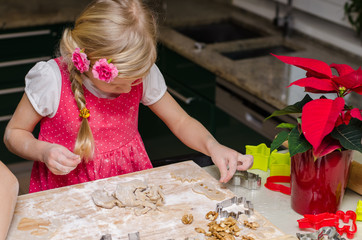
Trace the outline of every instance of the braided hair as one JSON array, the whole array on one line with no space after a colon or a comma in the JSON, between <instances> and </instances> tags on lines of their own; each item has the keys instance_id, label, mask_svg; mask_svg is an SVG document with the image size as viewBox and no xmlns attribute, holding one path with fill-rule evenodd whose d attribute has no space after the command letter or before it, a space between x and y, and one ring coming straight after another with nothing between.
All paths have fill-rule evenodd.
<instances>
[{"instance_id":1,"label":"braided hair","mask_svg":"<svg viewBox=\"0 0 362 240\"><path fill-rule=\"evenodd\" d=\"M151 12L143 5L141 0L95 0L88 5L75 22L74 29L65 29L60 44L60 54L68 69L71 83L71 87L79 110L86 108L86 101L83 90L83 81L82 74L76 68L71 60L72 54L76 48L83 49L90 61L91 66L98 60L102 58L112 59L112 64L115 65L120 73L118 77L126 79L136 79L145 77L157 58L156 45L156 36L157 34L156 21ZM94 139L87 119L83 117L74 148L74 153L78 154L87 161L92 158L95 148Z\"/></svg>"}]
</instances>

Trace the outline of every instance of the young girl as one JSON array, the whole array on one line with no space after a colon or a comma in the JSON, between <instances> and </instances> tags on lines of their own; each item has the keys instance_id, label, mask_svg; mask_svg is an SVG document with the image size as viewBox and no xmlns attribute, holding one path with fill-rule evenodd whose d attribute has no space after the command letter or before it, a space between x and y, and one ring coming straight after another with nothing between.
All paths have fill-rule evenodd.
<instances>
[{"instance_id":1,"label":"young girl","mask_svg":"<svg viewBox=\"0 0 362 240\"><path fill-rule=\"evenodd\" d=\"M252 156L243 155L229 148L219 144L199 122L189 116L168 93L163 77L155 64L156 56L156 25L155 20L142 4L142 0L98 0L92 2L83 12L76 21L73 29L66 29L60 43L61 57L36 64L27 75L25 93L6 129L4 140L9 150L22 157L34 161L30 184L30 192L34 192L118 175L147 169L152 167L137 128L138 122L138 107L140 102L149 107L170 129L184 144L211 157L221 174L220 182L227 182L233 175L236 170L247 170L253 162ZM31 133L39 120L41 125L39 139L35 139Z\"/></svg>"},{"instance_id":2,"label":"young girl","mask_svg":"<svg viewBox=\"0 0 362 240\"><path fill-rule=\"evenodd\" d=\"M0 240L5 240L8 232L11 221L12 220L15 207L19 189L19 184L17 179L5 165L0 161L0 198L1 202L0 207Z\"/></svg>"}]
</instances>

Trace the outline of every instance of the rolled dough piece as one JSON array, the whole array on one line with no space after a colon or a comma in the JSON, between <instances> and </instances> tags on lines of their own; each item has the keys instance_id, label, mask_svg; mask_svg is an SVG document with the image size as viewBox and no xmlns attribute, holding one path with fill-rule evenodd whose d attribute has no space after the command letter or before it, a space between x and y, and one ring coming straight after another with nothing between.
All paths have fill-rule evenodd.
<instances>
[{"instance_id":1,"label":"rolled dough piece","mask_svg":"<svg viewBox=\"0 0 362 240\"><path fill-rule=\"evenodd\" d=\"M212 184L205 182L198 182L200 183L195 183L192 188L193 191L197 193L205 195L207 197L212 200L216 200L220 201L225 199L226 194L216 189Z\"/></svg>"},{"instance_id":2,"label":"rolled dough piece","mask_svg":"<svg viewBox=\"0 0 362 240\"><path fill-rule=\"evenodd\" d=\"M119 201L112 196L111 196L104 190L95 190L91 195L92 198L95 205L105 208L109 209L113 208L117 203Z\"/></svg>"},{"instance_id":3,"label":"rolled dough piece","mask_svg":"<svg viewBox=\"0 0 362 240\"><path fill-rule=\"evenodd\" d=\"M191 171L187 169L181 168L179 169L174 170L176 171L171 172L171 177L177 180L179 180L182 182L186 182L184 181L190 182L194 181L195 182L199 180L201 180L201 176L199 176L200 173L196 170L191 170Z\"/></svg>"},{"instance_id":4,"label":"rolled dough piece","mask_svg":"<svg viewBox=\"0 0 362 240\"><path fill-rule=\"evenodd\" d=\"M19 223L17 227L18 230L23 231L32 231L31 234L34 235L43 235L47 233L48 233L49 229L43 226L48 226L51 224L50 221L46 220L39 219L23 218L22 218Z\"/></svg>"},{"instance_id":5,"label":"rolled dough piece","mask_svg":"<svg viewBox=\"0 0 362 240\"><path fill-rule=\"evenodd\" d=\"M40 236L48 233L49 229L41 227L38 228L31 232L31 235Z\"/></svg>"}]
</instances>

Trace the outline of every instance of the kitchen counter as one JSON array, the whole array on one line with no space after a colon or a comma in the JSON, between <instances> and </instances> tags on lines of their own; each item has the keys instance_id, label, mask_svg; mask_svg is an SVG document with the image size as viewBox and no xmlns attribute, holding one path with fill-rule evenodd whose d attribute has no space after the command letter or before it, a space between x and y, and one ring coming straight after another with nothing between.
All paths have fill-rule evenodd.
<instances>
[{"instance_id":1,"label":"kitchen counter","mask_svg":"<svg viewBox=\"0 0 362 240\"><path fill-rule=\"evenodd\" d=\"M277 227L285 233L291 235L296 236L296 233L309 233L316 230L307 231L299 229L297 220L303 218L303 216L295 212L291 207L290 196L277 192L272 191L264 187L266 180L270 173L257 169L248 170L248 171L259 175L262 179L261 184L261 188L257 190L251 190L238 186L234 186L229 183L225 185L238 197L242 196L246 198L254 204L254 209L263 215ZM356 211L358 200L362 200L361 195L347 189L340 207L340 210L345 212L349 210ZM204 168L208 173L217 179L219 179L219 172L216 166L212 165ZM359 229L353 239L362 239L362 222L357 220L357 229Z\"/></svg>"}]
</instances>

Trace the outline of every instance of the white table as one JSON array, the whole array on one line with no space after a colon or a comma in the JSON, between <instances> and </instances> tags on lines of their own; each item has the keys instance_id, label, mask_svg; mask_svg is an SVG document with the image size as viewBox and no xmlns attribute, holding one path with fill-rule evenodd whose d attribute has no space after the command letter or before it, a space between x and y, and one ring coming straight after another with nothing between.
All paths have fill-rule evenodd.
<instances>
[{"instance_id":1,"label":"white table","mask_svg":"<svg viewBox=\"0 0 362 240\"><path fill-rule=\"evenodd\" d=\"M303 218L303 216L295 212L291 207L290 196L278 192L272 191L264 187L266 180L270 173L258 169L248 170L248 171L259 175L262 179L262 185L260 189L256 190L251 190L238 186L233 186L227 183L226 185L236 196L240 197L242 196L251 201L254 205L254 209L265 217L286 234L296 236L296 233L309 233L298 228L297 220ZM348 189L347 189L339 210L345 211L350 210L356 211L358 200L362 200L362 196ZM203 167L208 173L217 179L219 179L219 172L216 166ZM357 231L354 237L355 240L362 240L362 222L357 220ZM347 239L345 234L342 236ZM317 231L315 230L311 230L310 232Z\"/></svg>"}]
</instances>

